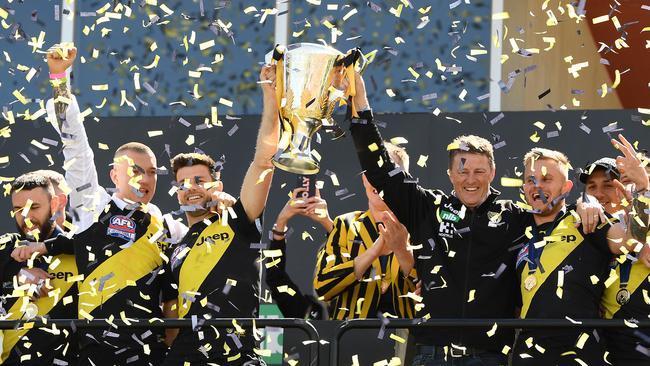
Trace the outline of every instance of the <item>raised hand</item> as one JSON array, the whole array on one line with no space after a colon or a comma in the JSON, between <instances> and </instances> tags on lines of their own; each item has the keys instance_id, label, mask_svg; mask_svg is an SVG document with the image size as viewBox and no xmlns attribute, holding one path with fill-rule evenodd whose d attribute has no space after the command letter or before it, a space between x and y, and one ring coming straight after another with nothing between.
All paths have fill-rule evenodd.
<instances>
[{"instance_id":1,"label":"raised hand","mask_svg":"<svg viewBox=\"0 0 650 366\"><path fill-rule=\"evenodd\" d=\"M47 52L47 61L50 74L59 74L63 73L73 64L75 59L77 55L77 48L70 43L66 44L56 44L50 48Z\"/></svg>"},{"instance_id":2,"label":"raised hand","mask_svg":"<svg viewBox=\"0 0 650 366\"><path fill-rule=\"evenodd\" d=\"M300 187L292 190L292 196L285 205L278 215L276 222L276 227L280 230L284 230L286 227L289 220L296 215L306 213L307 204L306 199L304 199L300 196L302 193L307 191L307 188Z\"/></svg>"},{"instance_id":3,"label":"raised hand","mask_svg":"<svg viewBox=\"0 0 650 366\"><path fill-rule=\"evenodd\" d=\"M615 148L622 152L624 156L617 156L616 160L618 169L621 175L626 175L636 186L636 190L647 190L649 185L648 179L648 175L645 169L641 166L642 162L633 146L623 135L619 134L618 136L619 140L613 139L611 141Z\"/></svg>"},{"instance_id":4,"label":"raised hand","mask_svg":"<svg viewBox=\"0 0 650 366\"><path fill-rule=\"evenodd\" d=\"M317 222L325 228L327 232L331 231L333 227L333 222L329 214L326 200L322 199L320 195L320 190L316 188L315 196L310 197L306 199L307 206L304 211L304 215Z\"/></svg>"},{"instance_id":5,"label":"raised hand","mask_svg":"<svg viewBox=\"0 0 650 366\"><path fill-rule=\"evenodd\" d=\"M216 209L217 212L222 212L223 210L233 206L236 202L236 198L229 194L225 192L216 190L208 190L211 194L211 199L212 203Z\"/></svg>"},{"instance_id":6,"label":"raised hand","mask_svg":"<svg viewBox=\"0 0 650 366\"><path fill-rule=\"evenodd\" d=\"M265 98L269 97L275 99L276 95L276 65L264 65L261 70L260 75L260 82Z\"/></svg>"},{"instance_id":7,"label":"raised hand","mask_svg":"<svg viewBox=\"0 0 650 366\"><path fill-rule=\"evenodd\" d=\"M600 221L607 222L607 218L604 213L604 209L595 197L586 194L587 200L583 200L583 197L580 197L577 202L576 212L579 217L579 219L574 226L578 227L582 224L582 231L586 234L593 233L596 229Z\"/></svg>"},{"instance_id":8,"label":"raised hand","mask_svg":"<svg viewBox=\"0 0 650 366\"><path fill-rule=\"evenodd\" d=\"M387 248L394 252L405 251L407 247L409 234L404 225L401 224L390 212L384 211L381 218L383 224L379 226L379 233L384 239Z\"/></svg>"}]
</instances>

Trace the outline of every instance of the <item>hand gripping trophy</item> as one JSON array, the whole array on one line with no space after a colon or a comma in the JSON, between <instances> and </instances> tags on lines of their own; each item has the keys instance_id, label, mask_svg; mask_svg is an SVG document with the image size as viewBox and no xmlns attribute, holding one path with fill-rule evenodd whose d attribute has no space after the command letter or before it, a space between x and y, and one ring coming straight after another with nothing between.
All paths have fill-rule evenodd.
<instances>
[{"instance_id":1,"label":"hand gripping trophy","mask_svg":"<svg viewBox=\"0 0 650 366\"><path fill-rule=\"evenodd\" d=\"M352 49L345 54L331 47L312 43L297 43L286 47L278 46L266 56L276 64L276 86L281 128L281 133L277 152L273 159L274 165L291 173L307 175L319 172L319 159L312 154L311 143L312 136L321 128L331 131L335 140L345 134L332 118L337 102L341 104L354 95L354 71L362 72L367 63L359 49ZM331 84L338 72L351 81L346 90L339 90Z\"/></svg>"}]
</instances>

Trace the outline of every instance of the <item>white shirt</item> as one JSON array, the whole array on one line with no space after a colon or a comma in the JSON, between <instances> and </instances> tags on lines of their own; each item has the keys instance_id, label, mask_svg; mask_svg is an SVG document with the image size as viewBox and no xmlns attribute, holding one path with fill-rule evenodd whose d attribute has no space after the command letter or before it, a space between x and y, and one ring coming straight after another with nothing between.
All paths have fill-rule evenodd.
<instances>
[{"instance_id":1,"label":"white shirt","mask_svg":"<svg viewBox=\"0 0 650 366\"><path fill-rule=\"evenodd\" d=\"M66 182L70 188L69 197L70 206L77 214L73 223L76 227L76 233L85 231L97 221L99 217L111 200L122 210L128 204L115 194L110 195L103 187L99 185L97 171L94 161L94 154L89 144L79 107L75 96L71 95L72 102L66 110L66 120L62 125L58 126L53 99L48 100L46 107L48 116L47 117L61 137L63 143L64 165ZM158 207L151 203L147 203L148 212L167 224L170 239L172 244L179 242L184 236L188 230L187 226L176 220L169 214L163 215Z\"/></svg>"}]
</instances>

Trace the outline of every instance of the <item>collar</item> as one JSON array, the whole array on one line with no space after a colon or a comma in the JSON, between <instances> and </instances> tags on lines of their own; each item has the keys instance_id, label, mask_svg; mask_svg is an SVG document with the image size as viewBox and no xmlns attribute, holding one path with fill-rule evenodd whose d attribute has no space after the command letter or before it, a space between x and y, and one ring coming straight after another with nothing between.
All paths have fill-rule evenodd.
<instances>
[{"instance_id":1,"label":"collar","mask_svg":"<svg viewBox=\"0 0 650 366\"><path fill-rule=\"evenodd\" d=\"M368 209L368 210L364 212L359 216L359 220L361 221L365 221L366 217L370 222L372 227L378 232L377 224L374 217L373 216L370 209Z\"/></svg>"},{"instance_id":2,"label":"collar","mask_svg":"<svg viewBox=\"0 0 650 366\"><path fill-rule=\"evenodd\" d=\"M489 188L489 193L487 197L479 206L474 209L477 211L483 211L494 201L500 196L501 192L491 186ZM464 205L457 196L455 190L452 190L451 195L453 202L451 203L455 204Z\"/></svg>"},{"instance_id":3,"label":"collar","mask_svg":"<svg viewBox=\"0 0 650 366\"><path fill-rule=\"evenodd\" d=\"M124 200L120 198L115 194L117 193L113 193L111 197L111 198L115 204L120 210L124 210L129 204ZM162 214L159 208L155 205L150 202L146 204L149 213L152 215L156 215L158 218L162 218Z\"/></svg>"}]
</instances>

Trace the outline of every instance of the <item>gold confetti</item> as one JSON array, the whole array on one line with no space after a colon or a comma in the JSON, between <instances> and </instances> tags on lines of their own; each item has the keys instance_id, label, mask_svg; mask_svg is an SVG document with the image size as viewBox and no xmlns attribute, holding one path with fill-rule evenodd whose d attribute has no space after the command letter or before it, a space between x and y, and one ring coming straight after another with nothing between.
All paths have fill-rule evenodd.
<instances>
[{"instance_id":1,"label":"gold confetti","mask_svg":"<svg viewBox=\"0 0 650 366\"><path fill-rule=\"evenodd\" d=\"M421 167L426 167L426 164L428 159L428 155L420 155L418 161L417 160L417 165Z\"/></svg>"}]
</instances>

